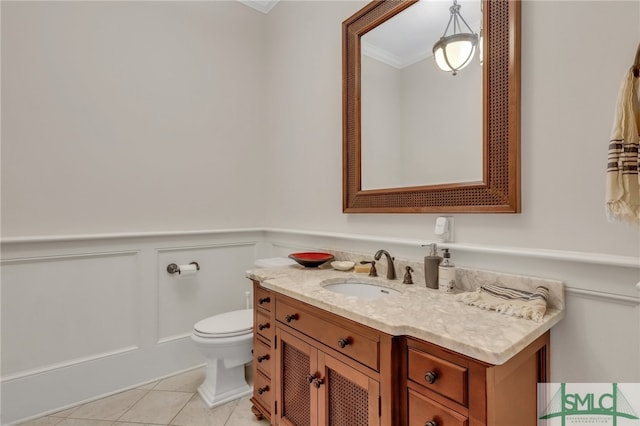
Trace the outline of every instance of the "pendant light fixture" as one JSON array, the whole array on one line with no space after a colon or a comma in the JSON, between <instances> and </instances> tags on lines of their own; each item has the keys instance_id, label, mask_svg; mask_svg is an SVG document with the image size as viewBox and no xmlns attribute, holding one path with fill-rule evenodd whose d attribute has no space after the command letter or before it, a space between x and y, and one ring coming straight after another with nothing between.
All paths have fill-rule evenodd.
<instances>
[{"instance_id":1,"label":"pendant light fixture","mask_svg":"<svg viewBox=\"0 0 640 426\"><path fill-rule=\"evenodd\" d=\"M478 40L478 36L472 30L460 13L461 6L457 4L457 0L453 0L453 4L449 9L451 14L448 23L442 36L433 46L433 52L436 63L443 71L452 72L452 75L456 75L458 70L462 69L470 63L475 51ZM453 21L453 33L447 37L447 32L450 27ZM461 27L460 20L466 26L469 32L460 32L464 29Z\"/></svg>"}]
</instances>

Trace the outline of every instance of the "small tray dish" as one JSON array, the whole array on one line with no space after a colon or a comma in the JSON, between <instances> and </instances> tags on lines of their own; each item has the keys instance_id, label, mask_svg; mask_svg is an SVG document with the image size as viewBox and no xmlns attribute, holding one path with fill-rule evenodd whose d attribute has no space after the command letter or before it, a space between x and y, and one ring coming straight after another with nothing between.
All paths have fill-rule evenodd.
<instances>
[{"instance_id":1,"label":"small tray dish","mask_svg":"<svg viewBox=\"0 0 640 426\"><path fill-rule=\"evenodd\" d=\"M355 265L355 263L351 261L332 261L331 264L332 268L336 270L343 271L348 271L352 269Z\"/></svg>"},{"instance_id":2,"label":"small tray dish","mask_svg":"<svg viewBox=\"0 0 640 426\"><path fill-rule=\"evenodd\" d=\"M317 267L325 262L330 261L334 259L333 255L329 253L319 252L301 252L299 253L291 253L288 257L292 259L301 265L310 268Z\"/></svg>"}]
</instances>

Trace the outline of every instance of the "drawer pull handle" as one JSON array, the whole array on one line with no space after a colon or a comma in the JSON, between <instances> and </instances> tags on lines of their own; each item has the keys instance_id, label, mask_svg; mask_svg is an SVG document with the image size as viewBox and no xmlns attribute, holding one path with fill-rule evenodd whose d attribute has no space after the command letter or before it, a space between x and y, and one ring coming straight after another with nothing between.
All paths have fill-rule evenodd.
<instances>
[{"instance_id":1,"label":"drawer pull handle","mask_svg":"<svg viewBox=\"0 0 640 426\"><path fill-rule=\"evenodd\" d=\"M288 324L294 320L298 320L299 319L299 315L297 314L288 314L290 315L286 315L285 319Z\"/></svg>"},{"instance_id":2,"label":"drawer pull handle","mask_svg":"<svg viewBox=\"0 0 640 426\"><path fill-rule=\"evenodd\" d=\"M260 324L259 323L258 328L261 332L262 330L270 328L270 324L268 323L264 323L266 324Z\"/></svg>"},{"instance_id":3,"label":"drawer pull handle","mask_svg":"<svg viewBox=\"0 0 640 426\"><path fill-rule=\"evenodd\" d=\"M269 387L268 385L258 389L258 394L262 395L264 393L269 391Z\"/></svg>"},{"instance_id":4,"label":"drawer pull handle","mask_svg":"<svg viewBox=\"0 0 640 426\"><path fill-rule=\"evenodd\" d=\"M425 426L438 426L437 422L434 420L430 420L432 421L427 421L425 424Z\"/></svg>"},{"instance_id":5,"label":"drawer pull handle","mask_svg":"<svg viewBox=\"0 0 640 426\"><path fill-rule=\"evenodd\" d=\"M323 383L324 385L324 381L322 379L316 378L317 379L314 379L313 384L318 390Z\"/></svg>"},{"instance_id":6,"label":"drawer pull handle","mask_svg":"<svg viewBox=\"0 0 640 426\"><path fill-rule=\"evenodd\" d=\"M258 303L261 305L266 303L270 303L270 297L265 297L263 298L259 298Z\"/></svg>"},{"instance_id":7,"label":"drawer pull handle","mask_svg":"<svg viewBox=\"0 0 640 426\"><path fill-rule=\"evenodd\" d=\"M338 342L338 346L341 348L344 348L350 344L350 339L348 338L344 339L340 339Z\"/></svg>"},{"instance_id":8,"label":"drawer pull handle","mask_svg":"<svg viewBox=\"0 0 640 426\"><path fill-rule=\"evenodd\" d=\"M270 360L268 359L270 358L268 354L264 354L266 355L260 356L257 358L258 363L260 363L266 360Z\"/></svg>"},{"instance_id":9,"label":"drawer pull handle","mask_svg":"<svg viewBox=\"0 0 640 426\"><path fill-rule=\"evenodd\" d=\"M426 373L424 377L427 383L431 384L435 383L435 382L438 377L437 373L432 371L430 371Z\"/></svg>"},{"instance_id":10,"label":"drawer pull handle","mask_svg":"<svg viewBox=\"0 0 640 426\"><path fill-rule=\"evenodd\" d=\"M307 378L310 385L311 384L312 384L316 378L315 375L313 375L309 374Z\"/></svg>"}]
</instances>

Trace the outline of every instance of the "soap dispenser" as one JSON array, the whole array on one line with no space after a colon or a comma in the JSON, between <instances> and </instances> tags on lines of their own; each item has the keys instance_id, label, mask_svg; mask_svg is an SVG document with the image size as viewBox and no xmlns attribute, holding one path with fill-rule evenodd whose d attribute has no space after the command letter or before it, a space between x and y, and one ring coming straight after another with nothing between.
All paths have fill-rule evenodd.
<instances>
[{"instance_id":1,"label":"soap dispenser","mask_svg":"<svg viewBox=\"0 0 640 426\"><path fill-rule=\"evenodd\" d=\"M433 243L429 244L430 250L429 255L424 257L424 263L425 283L427 288L435 289L439 289L439 283L438 279L439 273L439 266L443 258L437 255L437 244Z\"/></svg>"},{"instance_id":2,"label":"soap dispenser","mask_svg":"<svg viewBox=\"0 0 640 426\"><path fill-rule=\"evenodd\" d=\"M455 290L455 267L451 259L451 254L449 253L449 249L444 248L446 249L442 249L443 255L443 259L439 266L439 278L438 282L440 291L448 293L453 293Z\"/></svg>"}]
</instances>

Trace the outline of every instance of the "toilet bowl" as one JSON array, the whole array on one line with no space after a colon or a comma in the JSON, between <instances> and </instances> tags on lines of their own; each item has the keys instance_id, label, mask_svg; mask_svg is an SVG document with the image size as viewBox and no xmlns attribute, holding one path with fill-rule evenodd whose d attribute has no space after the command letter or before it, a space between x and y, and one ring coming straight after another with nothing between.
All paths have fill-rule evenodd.
<instances>
[{"instance_id":1,"label":"toilet bowl","mask_svg":"<svg viewBox=\"0 0 640 426\"><path fill-rule=\"evenodd\" d=\"M205 381L198 387L198 392L205 403L211 408L248 395L252 394L252 387L247 384L244 366L252 360L253 320L253 313L251 309L244 309L224 313L207 318L195 324L191 337L196 346L204 356L207 364Z\"/></svg>"},{"instance_id":2,"label":"toilet bowl","mask_svg":"<svg viewBox=\"0 0 640 426\"><path fill-rule=\"evenodd\" d=\"M252 361L253 327L253 309L244 309L224 313L210 317L195 323L191 338L206 360L206 378L198 390L203 401L211 408L251 394L253 389L246 382L244 365ZM256 259L255 268L282 267L296 264L293 260L285 258Z\"/></svg>"}]
</instances>

